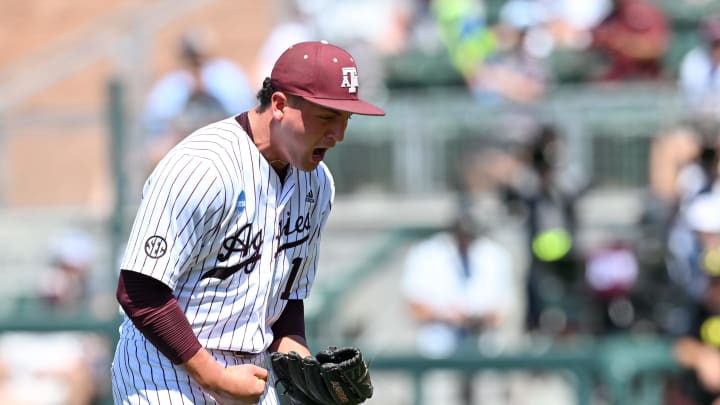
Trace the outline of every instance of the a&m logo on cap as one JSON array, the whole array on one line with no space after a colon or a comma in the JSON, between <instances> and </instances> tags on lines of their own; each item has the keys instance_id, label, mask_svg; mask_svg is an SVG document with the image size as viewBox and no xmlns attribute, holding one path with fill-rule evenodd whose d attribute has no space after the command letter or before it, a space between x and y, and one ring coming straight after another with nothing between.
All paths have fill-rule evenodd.
<instances>
[{"instance_id":1,"label":"a&m logo on cap","mask_svg":"<svg viewBox=\"0 0 720 405\"><path fill-rule=\"evenodd\" d=\"M358 80L358 75L357 71L355 67L343 67L342 70L343 75L343 79L341 87L348 88L349 93L356 93L358 85L359 85Z\"/></svg>"}]
</instances>

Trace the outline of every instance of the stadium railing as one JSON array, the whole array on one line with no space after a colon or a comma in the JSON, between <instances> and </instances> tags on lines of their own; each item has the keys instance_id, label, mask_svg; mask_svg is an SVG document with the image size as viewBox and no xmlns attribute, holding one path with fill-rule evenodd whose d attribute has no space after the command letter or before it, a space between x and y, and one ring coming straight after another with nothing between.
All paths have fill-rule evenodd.
<instances>
[{"instance_id":1,"label":"stadium railing","mask_svg":"<svg viewBox=\"0 0 720 405\"><path fill-rule=\"evenodd\" d=\"M370 359L371 370L375 372L401 372L412 379L412 403L418 405L424 404L423 379L428 373L439 370L451 370L471 374L489 370L504 371L541 371L570 373L577 405L589 405L599 390L612 405L656 405L662 403L666 378L681 369L671 354L673 341L670 337L657 334L620 333L613 335L594 336L586 334L548 343L546 338L533 338L520 349L513 349L489 355L473 344L466 345L445 358L427 358L408 348L396 352L366 348L366 359ZM363 280L374 275L401 245L429 235L440 229L433 227L399 227L379 236L374 244L365 251L364 260L355 263L332 282L315 288L311 300L314 304L309 306L306 314L309 340L318 349L328 345L358 345L358 341L343 337L341 319L347 315L337 311L353 289L363 288Z\"/></svg>"}]
</instances>

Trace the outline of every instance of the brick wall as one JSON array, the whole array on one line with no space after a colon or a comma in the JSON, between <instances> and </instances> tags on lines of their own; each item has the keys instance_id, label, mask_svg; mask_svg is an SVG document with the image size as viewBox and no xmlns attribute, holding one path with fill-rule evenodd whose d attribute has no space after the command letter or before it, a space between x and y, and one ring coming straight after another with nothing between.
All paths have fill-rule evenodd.
<instances>
[{"instance_id":1,"label":"brick wall","mask_svg":"<svg viewBox=\"0 0 720 405\"><path fill-rule=\"evenodd\" d=\"M84 0L68 1L46 0L18 1L6 0L2 2L0 17L0 65L20 59L32 53L37 52L68 35L78 28L99 18L117 11L122 8L136 6L141 2L136 0L108 0L98 1Z\"/></svg>"},{"instance_id":2,"label":"brick wall","mask_svg":"<svg viewBox=\"0 0 720 405\"><path fill-rule=\"evenodd\" d=\"M82 205L109 206L112 187L109 166L108 135L104 117L107 78L119 69L115 60L96 60L88 66L4 112L6 119L0 129L0 203L10 206ZM164 26L151 40L144 64L148 84L176 66L176 40L187 29L200 29L209 34L212 47L217 53L238 63L250 73L254 67L255 56L272 22L270 13L271 3L233 0L213 0L201 8ZM54 0L36 0L21 2L4 1L0 15L0 67L53 49L53 45L65 41L87 26L111 18L115 14L150 6L151 1L119 0L58 2ZM76 122L61 117L65 112L87 117ZM54 114L54 119L39 118ZM63 125L54 124L59 120Z\"/></svg>"}]
</instances>

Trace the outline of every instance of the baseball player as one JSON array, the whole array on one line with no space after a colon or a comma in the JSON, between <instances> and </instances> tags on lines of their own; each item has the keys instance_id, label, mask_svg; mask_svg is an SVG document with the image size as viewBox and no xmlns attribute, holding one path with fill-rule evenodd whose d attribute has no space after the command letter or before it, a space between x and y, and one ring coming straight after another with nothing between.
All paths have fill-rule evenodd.
<instances>
[{"instance_id":1,"label":"baseball player","mask_svg":"<svg viewBox=\"0 0 720 405\"><path fill-rule=\"evenodd\" d=\"M360 99L357 63L347 51L322 41L297 43L280 56L258 94L259 105L252 110L201 128L184 139L161 160L144 185L141 202L122 261L116 296L125 314L112 367L112 382L115 404L278 404L274 378L269 365L268 352L296 352L303 356L310 355L305 339L303 299L308 296L316 274L320 236L335 197L333 179L323 160L327 152L342 140L351 114L384 115L385 111Z\"/></svg>"}]
</instances>

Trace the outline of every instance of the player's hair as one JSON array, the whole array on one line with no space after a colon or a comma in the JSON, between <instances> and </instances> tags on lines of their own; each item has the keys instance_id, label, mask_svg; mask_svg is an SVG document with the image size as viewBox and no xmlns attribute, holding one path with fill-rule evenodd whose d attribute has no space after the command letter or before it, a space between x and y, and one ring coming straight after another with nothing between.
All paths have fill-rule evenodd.
<instances>
[{"instance_id":1,"label":"player's hair","mask_svg":"<svg viewBox=\"0 0 720 405\"><path fill-rule=\"evenodd\" d=\"M259 105L257 109L259 113L263 112L270 106L273 93L276 91L272 86L270 77L266 77L263 82L262 88L258 92L256 96L259 102ZM295 108L299 106L302 101L302 97L290 94L286 94L288 101L288 105Z\"/></svg>"},{"instance_id":2,"label":"player's hair","mask_svg":"<svg viewBox=\"0 0 720 405\"><path fill-rule=\"evenodd\" d=\"M272 86L270 77L266 77L263 82L262 87L258 92L256 96L259 102L258 112L263 112L270 105L271 101L271 97L275 90Z\"/></svg>"}]
</instances>

